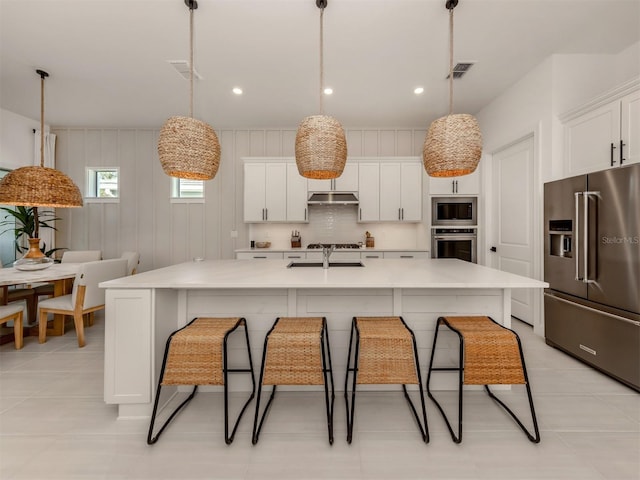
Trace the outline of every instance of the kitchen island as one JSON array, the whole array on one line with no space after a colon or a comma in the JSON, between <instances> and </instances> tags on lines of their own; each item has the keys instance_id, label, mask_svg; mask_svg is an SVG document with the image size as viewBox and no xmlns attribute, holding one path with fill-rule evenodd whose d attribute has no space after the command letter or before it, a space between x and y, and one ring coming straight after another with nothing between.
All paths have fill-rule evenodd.
<instances>
[{"instance_id":1,"label":"kitchen island","mask_svg":"<svg viewBox=\"0 0 640 480\"><path fill-rule=\"evenodd\" d=\"M440 315L488 315L508 327L511 321L511 290L515 288L545 288L547 283L455 259L391 260L363 260L364 267L307 267L287 268L290 260L229 260L189 262L102 283L101 287L106 288L105 365L105 403L119 405L118 413L121 418L150 416L167 338L171 332L197 316L242 316L247 319L254 363L257 377L265 334L278 316L327 316L335 383L339 390L343 388L351 320L354 315L401 315L415 332L423 372L427 367L436 320ZM458 353L457 339L452 335L440 344L435 356L439 361L456 360ZM241 337L229 341L230 363L244 361ZM250 382L238 379L229 387L234 390L250 390ZM457 379L453 378L434 384L434 388L453 388Z\"/></svg>"}]
</instances>

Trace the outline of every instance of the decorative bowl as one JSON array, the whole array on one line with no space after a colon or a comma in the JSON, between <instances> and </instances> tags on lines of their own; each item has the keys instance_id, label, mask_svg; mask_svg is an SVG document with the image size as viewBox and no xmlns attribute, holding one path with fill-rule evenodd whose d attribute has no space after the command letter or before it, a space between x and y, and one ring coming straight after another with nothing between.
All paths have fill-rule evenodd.
<instances>
[{"instance_id":1,"label":"decorative bowl","mask_svg":"<svg viewBox=\"0 0 640 480\"><path fill-rule=\"evenodd\" d=\"M256 242L256 247L259 248L268 248L271 246L271 242Z\"/></svg>"}]
</instances>

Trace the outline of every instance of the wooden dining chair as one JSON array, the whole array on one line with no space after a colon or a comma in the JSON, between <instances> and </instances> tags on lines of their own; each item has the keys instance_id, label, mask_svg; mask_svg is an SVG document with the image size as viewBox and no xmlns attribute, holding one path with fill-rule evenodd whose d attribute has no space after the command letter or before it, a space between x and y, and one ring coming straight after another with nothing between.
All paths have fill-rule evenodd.
<instances>
[{"instance_id":1,"label":"wooden dining chair","mask_svg":"<svg viewBox=\"0 0 640 480\"><path fill-rule=\"evenodd\" d=\"M0 306L0 326L10 321L13 321L14 336L15 348L20 350L23 346L23 312L25 304L24 302L16 303L10 305L4 305Z\"/></svg>"},{"instance_id":2,"label":"wooden dining chair","mask_svg":"<svg viewBox=\"0 0 640 480\"><path fill-rule=\"evenodd\" d=\"M138 252L128 251L122 252L121 258L127 259L127 275L132 275L136 273L138 264L139 264L139 260L140 256Z\"/></svg>"},{"instance_id":3,"label":"wooden dining chair","mask_svg":"<svg viewBox=\"0 0 640 480\"><path fill-rule=\"evenodd\" d=\"M63 255L61 259L61 263L84 263L93 261L97 261L102 259L102 252L99 250L68 250L63 253Z\"/></svg>"},{"instance_id":4,"label":"wooden dining chair","mask_svg":"<svg viewBox=\"0 0 640 480\"><path fill-rule=\"evenodd\" d=\"M101 260L102 256L102 252L99 250L85 250L79 251L65 251L62 256L61 263L85 263L91 261ZM54 285L51 283L46 283L33 286L37 300L41 297L53 297L54 293ZM34 310L34 323L35 321L35 308Z\"/></svg>"},{"instance_id":5,"label":"wooden dining chair","mask_svg":"<svg viewBox=\"0 0 640 480\"><path fill-rule=\"evenodd\" d=\"M39 302L39 343L46 342L47 318L49 313L73 316L79 347L85 346L83 315L91 314L104 308L105 300L105 290L99 287L100 283L109 280L126 276L127 272L127 259L113 259L89 262L82 264L76 276L71 294L52 298Z\"/></svg>"},{"instance_id":6,"label":"wooden dining chair","mask_svg":"<svg viewBox=\"0 0 640 480\"><path fill-rule=\"evenodd\" d=\"M11 285L13 286L6 286L0 287L0 305L4 305L15 302L25 301L27 308L27 316L29 320L29 323L35 323L36 319L37 304L36 299L36 293L35 289L21 286ZM2 268L1 263L0 268Z\"/></svg>"}]
</instances>

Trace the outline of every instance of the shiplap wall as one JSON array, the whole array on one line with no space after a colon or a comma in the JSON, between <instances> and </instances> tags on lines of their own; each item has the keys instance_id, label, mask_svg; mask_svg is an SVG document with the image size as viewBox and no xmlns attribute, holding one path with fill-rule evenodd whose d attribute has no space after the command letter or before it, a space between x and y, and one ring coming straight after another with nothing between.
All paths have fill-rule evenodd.
<instances>
[{"instance_id":1,"label":"shiplap wall","mask_svg":"<svg viewBox=\"0 0 640 480\"><path fill-rule=\"evenodd\" d=\"M57 128L52 131L58 135L56 166L77 182L84 194L86 167L120 167L120 203L86 203L82 209L57 209L60 220L56 241L58 246L76 250L101 249L105 258L119 257L122 251L133 250L141 253L140 272L200 257L215 259L234 259L234 249L248 246L248 228L243 222L243 156L293 157L296 129L223 130L218 133L222 152L220 168L215 179L205 183L205 199L203 203L177 203L170 200L170 178L162 171L157 154L158 129L99 129ZM425 129L346 129L349 156L421 156ZM237 231L237 238L232 238L231 231Z\"/></svg>"}]
</instances>

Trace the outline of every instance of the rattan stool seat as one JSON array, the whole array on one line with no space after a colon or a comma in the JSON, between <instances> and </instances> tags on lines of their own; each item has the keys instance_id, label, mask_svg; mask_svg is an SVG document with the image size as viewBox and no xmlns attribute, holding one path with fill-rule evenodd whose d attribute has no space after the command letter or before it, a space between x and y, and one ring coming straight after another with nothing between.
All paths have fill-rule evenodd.
<instances>
[{"instance_id":1,"label":"rattan stool seat","mask_svg":"<svg viewBox=\"0 0 640 480\"><path fill-rule=\"evenodd\" d=\"M399 317L356 317L360 337L359 364L357 379L358 384L419 384L411 334Z\"/></svg>"},{"instance_id":2,"label":"rattan stool seat","mask_svg":"<svg viewBox=\"0 0 640 480\"><path fill-rule=\"evenodd\" d=\"M522 384L526 383L515 332L500 326L486 317L474 317L444 317L445 321L449 327L455 329L463 335L465 342L465 363L463 383L468 385L503 384Z\"/></svg>"},{"instance_id":3,"label":"rattan stool seat","mask_svg":"<svg viewBox=\"0 0 640 480\"><path fill-rule=\"evenodd\" d=\"M234 318L196 318L188 327L177 332L170 343L164 375L162 379L162 385L224 385L223 366L223 341L227 333L241 320L238 316Z\"/></svg>"},{"instance_id":4,"label":"rattan stool seat","mask_svg":"<svg viewBox=\"0 0 640 480\"><path fill-rule=\"evenodd\" d=\"M225 443L231 444L242 416L255 394L255 380L247 327L245 318L240 317L222 318L203 317L194 319L184 327L172 333L167 340L147 440L148 445L156 443L162 433L176 415L191 401L200 385L224 385L224 392ZM253 387L251 393L238 415L231 434L229 434L228 401L228 373L250 373ZM154 437L154 428L162 386L193 385L193 391L168 417ZM230 335L240 327L244 327L248 364L248 368L230 368L227 364L227 342Z\"/></svg>"},{"instance_id":5,"label":"rattan stool seat","mask_svg":"<svg viewBox=\"0 0 640 480\"><path fill-rule=\"evenodd\" d=\"M263 385L324 385L324 380L321 354L323 322L323 317L281 317L269 335L263 381Z\"/></svg>"},{"instance_id":6,"label":"rattan stool seat","mask_svg":"<svg viewBox=\"0 0 640 480\"><path fill-rule=\"evenodd\" d=\"M459 444L462 439L463 385L483 385L487 394L509 413L531 441L535 443L540 442L540 437L520 339L515 332L499 324L488 316L447 316L438 318L433 344L426 385L428 395L434 402L443 416L453 440ZM456 435L443 409L430 390L431 373L439 371L458 371L458 431ZM526 428L514 413L498 398L491 391L489 386L498 384L525 384L534 428L533 436ZM441 326L446 326L458 335L460 344L458 367L434 367L434 359L439 330Z\"/></svg>"},{"instance_id":7,"label":"rattan stool seat","mask_svg":"<svg viewBox=\"0 0 640 480\"><path fill-rule=\"evenodd\" d=\"M414 335L401 317L380 317L353 317L345 383L345 399L347 414L347 441L351 444L353 433L353 422L355 411L355 400L356 386L360 384L402 384L404 395L416 420L424 442L428 442L429 438L424 395L420 376L418 354ZM414 384L419 386L422 411L422 421L420 418L406 390L406 384ZM354 374L350 401L348 391L350 374Z\"/></svg>"},{"instance_id":8,"label":"rattan stool seat","mask_svg":"<svg viewBox=\"0 0 640 480\"><path fill-rule=\"evenodd\" d=\"M265 338L260 377L257 396L252 443L257 444L262 426L275 396L278 385L324 385L329 443L333 444L333 420L334 388L329 341L325 317L278 317ZM272 391L261 417L260 414L260 402L263 385L272 385ZM329 380L331 384L331 393L329 393Z\"/></svg>"}]
</instances>

